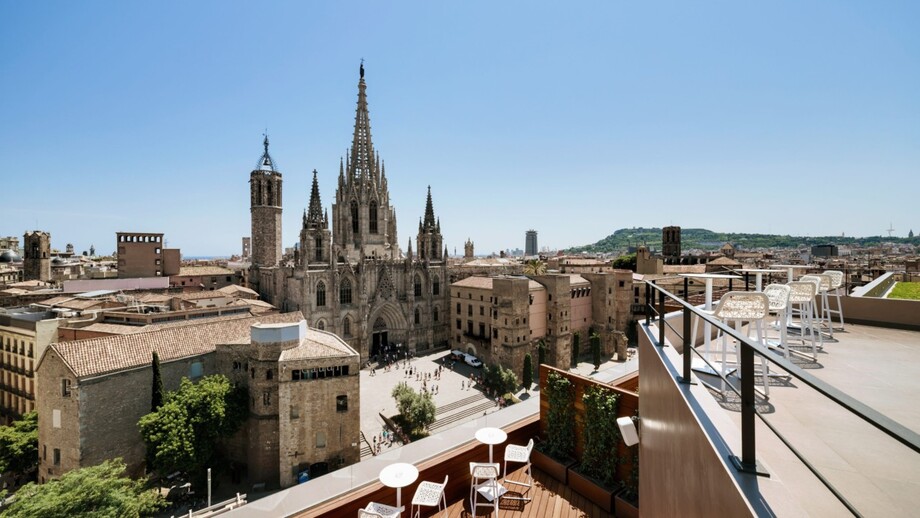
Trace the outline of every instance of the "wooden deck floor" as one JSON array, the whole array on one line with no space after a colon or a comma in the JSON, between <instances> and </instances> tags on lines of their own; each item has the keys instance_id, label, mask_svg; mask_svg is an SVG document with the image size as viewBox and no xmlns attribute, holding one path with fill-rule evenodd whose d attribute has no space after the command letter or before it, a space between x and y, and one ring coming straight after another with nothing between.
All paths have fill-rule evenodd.
<instances>
[{"instance_id":1,"label":"wooden deck floor","mask_svg":"<svg viewBox=\"0 0 920 518\"><path fill-rule=\"evenodd\" d=\"M534 467L534 485L527 494L533 499L528 502L504 498L500 500L498 518L591 518L612 516L563 484L555 480L545 473ZM465 518L494 516L490 508L480 507L474 515L470 510L470 502L468 496L460 500L448 501L447 514L428 513L421 516L444 516L452 518ZM509 478L515 480L523 480L525 476L522 468L513 474L509 474ZM517 496L512 492L525 489L520 486L508 485L511 496Z\"/></svg>"}]
</instances>

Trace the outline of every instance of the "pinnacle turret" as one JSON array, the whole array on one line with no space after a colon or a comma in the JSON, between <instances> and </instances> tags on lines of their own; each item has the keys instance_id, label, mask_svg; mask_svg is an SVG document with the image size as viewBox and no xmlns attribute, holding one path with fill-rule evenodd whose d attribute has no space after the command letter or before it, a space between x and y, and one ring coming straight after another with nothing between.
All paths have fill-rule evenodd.
<instances>
[{"instance_id":1,"label":"pinnacle turret","mask_svg":"<svg viewBox=\"0 0 920 518\"><path fill-rule=\"evenodd\" d=\"M428 230L433 230L435 226L435 221L433 208L433 204L431 194L431 189L429 184L428 189L427 198L424 219L424 228Z\"/></svg>"},{"instance_id":2,"label":"pinnacle turret","mask_svg":"<svg viewBox=\"0 0 920 518\"><path fill-rule=\"evenodd\" d=\"M268 150L269 146L269 140L266 132L264 136L263 144L264 150L255 169L257 170L270 171L276 171L273 161L270 155Z\"/></svg>"},{"instance_id":3,"label":"pinnacle turret","mask_svg":"<svg viewBox=\"0 0 920 518\"><path fill-rule=\"evenodd\" d=\"M310 200L306 220L309 224L317 226L322 225L323 221L323 214L318 183L317 172L314 168Z\"/></svg>"}]
</instances>

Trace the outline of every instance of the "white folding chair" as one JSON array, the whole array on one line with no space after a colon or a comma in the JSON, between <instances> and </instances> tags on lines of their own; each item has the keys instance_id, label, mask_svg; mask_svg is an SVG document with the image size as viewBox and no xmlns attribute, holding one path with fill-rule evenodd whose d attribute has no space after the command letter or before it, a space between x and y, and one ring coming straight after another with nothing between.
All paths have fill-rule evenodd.
<instances>
[{"instance_id":1,"label":"white folding chair","mask_svg":"<svg viewBox=\"0 0 920 518\"><path fill-rule=\"evenodd\" d=\"M533 485L530 457L531 452L534 446L534 442L531 438L526 446L514 445L507 445L505 449L504 458L503 480L507 484L514 484L528 488L524 490L525 494ZM507 470L509 462L520 463L526 464L526 477L525 481L518 481L507 479ZM530 501L531 498L517 497L508 497L506 498Z\"/></svg>"},{"instance_id":2,"label":"white folding chair","mask_svg":"<svg viewBox=\"0 0 920 518\"><path fill-rule=\"evenodd\" d=\"M434 482L426 481L421 482L417 488L413 497L412 503L413 517L416 518L420 517L421 506L434 507L438 507L438 512L446 511L447 507L445 492L445 488L448 481L448 475L446 475L443 483L439 484Z\"/></svg>"}]
</instances>

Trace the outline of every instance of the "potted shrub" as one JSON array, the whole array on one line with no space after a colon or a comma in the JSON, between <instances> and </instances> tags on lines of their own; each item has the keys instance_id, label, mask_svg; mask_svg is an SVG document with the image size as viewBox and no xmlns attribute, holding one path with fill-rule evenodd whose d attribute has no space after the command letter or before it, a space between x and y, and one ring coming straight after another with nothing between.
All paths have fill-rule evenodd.
<instances>
[{"instance_id":1,"label":"potted shrub","mask_svg":"<svg viewBox=\"0 0 920 518\"><path fill-rule=\"evenodd\" d=\"M617 480L618 457L611 454L610 447L619 443L620 439L619 429L616 423L619 394L603 386L591 386L586 389L582 399L584 406L584 453L581 463L571 470L569 476L569 484L571 488L608 512L613 511L614 505L613 495L620 490Z\"/></svg>"},{"instance_id":2,"label":"potted shrub","mask_svg":"<svg viewBox=\"0 0 920 518\"><path fill-rule=\"evenodd\" d=\"M626 481L621 481L621 490L615 497L615 515L619 518L638 518L639 514L638 507L639 471L639 459L638 444L628 448L631 453L630 460L631 464L629 476Z\"/></svg>"},{"instance_id":3,"label":"potted shrub","mask_svg":"<svg viewBox=\"0 0 920 518\"><path fill-rule=\"evenodd\" d=\"M532 462L542 470L563 483L567 483L567 476L568 468L575 462L573 458L575 445L574 438L575 433L574 386L568 379L554 372L550 372L547 377L546 387L542 391L542 397L546 397L548 402L548 410L546 418L546 435L545 440L539 443L532 453Z\"/></svg>"}]
</instances>

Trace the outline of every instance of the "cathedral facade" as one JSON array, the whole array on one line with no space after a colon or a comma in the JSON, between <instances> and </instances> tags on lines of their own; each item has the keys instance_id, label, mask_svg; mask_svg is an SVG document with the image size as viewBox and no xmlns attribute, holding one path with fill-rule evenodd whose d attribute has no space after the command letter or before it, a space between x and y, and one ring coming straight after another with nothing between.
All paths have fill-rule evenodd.
<instances>
[{"instance_id":1,"label":"cathedral facade","mask_svg":"<svg viewBox=\"0 0 920 518\"><path fill-rule=\"evenodd\" d=\"M282 261L281 253L282 174L276 170L269 154L267 138L258 167L250 173L252 237L252 265L248 281L262 298L285 311L302 311L311 327L335 333L361 354L362 362L380 353L386 344L403 344L412 352L447 344L449 337L449 295L447 271L447 252L434 211L429 185L423 218L419 222L414 248L410 237L405 254L399 247L395 209L390 202L385 166L373 147L363 65L360 74L353 139L348 158L341 162L331 215L322 207L318 178L315 169L308 207L304 212L297 251L293 260Z\"/></svg>"}]
</instances>

